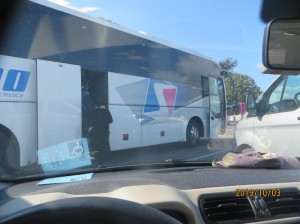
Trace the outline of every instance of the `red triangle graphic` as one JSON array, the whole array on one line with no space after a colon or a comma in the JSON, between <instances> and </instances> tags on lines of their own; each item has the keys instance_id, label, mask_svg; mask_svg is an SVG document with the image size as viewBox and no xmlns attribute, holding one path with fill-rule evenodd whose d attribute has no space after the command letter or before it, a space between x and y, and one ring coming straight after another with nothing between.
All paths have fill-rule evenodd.
<instances>
[{"instance_id":1,"label":"red triangle graphic","mask_svg":"<svg viewBox=\"0 0 300 224\"><path fill-rule=\"evenodd\" d=\"M177 89L173 88L174 89L165 89L164 88L163 93L168 109L169 115L171 115L174 109L175 101L176 97Z\"/></svg>"}]
</instances>

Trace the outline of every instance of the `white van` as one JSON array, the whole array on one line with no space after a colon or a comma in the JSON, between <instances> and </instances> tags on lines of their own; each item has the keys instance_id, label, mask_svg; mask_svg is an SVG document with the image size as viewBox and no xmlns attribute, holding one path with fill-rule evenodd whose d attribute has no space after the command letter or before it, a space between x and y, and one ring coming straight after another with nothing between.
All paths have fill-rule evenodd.
<instances>
[{"instance_id":1,"label":"white van","mask_svg":"<svg viewBox=\"0 0 300 224\"><path fill-rule=\"evenodd\" d=\"M247 148L252 148L256 151L261 152L271 152L293 156L298 156L300 149L300 137L299 133L300 129L300 75L294 76L288 76L280 75L269 87L255 102L254 98L251 94L247 98L247 112L237 124L235 134L236 144L238 152Z\"/></svg>"}]
</instances>

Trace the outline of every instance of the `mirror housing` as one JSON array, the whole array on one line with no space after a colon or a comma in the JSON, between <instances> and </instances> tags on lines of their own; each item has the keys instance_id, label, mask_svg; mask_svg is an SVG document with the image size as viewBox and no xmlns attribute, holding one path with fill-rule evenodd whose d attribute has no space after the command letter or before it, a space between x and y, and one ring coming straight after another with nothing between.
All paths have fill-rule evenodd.
<instances>
[{"instance_id":1,"label":"mirror housing","mask_svg":"<svg viewBox=\"0 0 300 224\"><path fill-rule=\"evenodd\" d=\"M300 92L298 93L296 93L294 97L295 101L300 102Z\"/></svg>"},{"instance_id":2,"label":"mirror housing","mask_svg":"<svg viewBox=\"0 0 300 224\"><path fill-rule=\"evenodd\" d=\"M264 97L261 98L256 100L254 96L255 95L249 94L251 95L247 95L246 102L246 110L250 115L257 116L263 116L268 110L268 106L267 101L265 101Z\"/></svg>"},{"instance_id":3,"label":"mirror housing","mask_svg":"<svg viewBox=\"0 0 300 224\"><path fill-rule=\"evenodd\" d=\"M263 62L264 66L270 69L279 70L294 71L298 72L290 74L299 74L300 68L300 19L276 19L271 21L268 25L265 30L264 42L263 51Z\"/></svg>"},{"instance_id":4,"label":"mirror housing","mask_svg":"<svg viewBox=\"0 0 300 224\"><path fill-rule=\"evenodd\" d=\"M230 77L234 74L233 73L228 71L222 70L220 72L221 76L225 78Z\"/></svg>"},{"instance_id":5,"label":"mirror housing","mask_svg":"<svg viewBox=\"0 0 300 224\"><path fill-rule=\"evenodd\" d=\"M256 105L254 97L254 95L250 94L251 95L247 95L246 102L246 110L249 114L254 115L256 115L257 114Z\"/></svg>"}]
</instances>

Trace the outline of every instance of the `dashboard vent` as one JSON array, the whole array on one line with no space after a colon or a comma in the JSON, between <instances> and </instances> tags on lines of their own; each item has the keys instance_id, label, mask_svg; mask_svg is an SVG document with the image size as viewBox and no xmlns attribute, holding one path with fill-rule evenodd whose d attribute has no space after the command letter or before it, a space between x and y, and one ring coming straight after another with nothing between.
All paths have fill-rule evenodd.
<instances>
[{"instance_id":1,"label":"dashboard vent","mask_svg":"<svg viewBox=\"0 0 300 224\"><path fill-rule=\"evenodd\" d=\"M282 193L280 197L266 197L264 198L269 210L271 215L273 216L284 215L288 215L290 216L295 215L299 216L300 212L300 193Z\"/></svg>"},{"instance_id":2,"label":"dashboard vent","mask_svg":"<svg viewBox=\"0 0 300 224\"><path fill-rule=\"evenodd\" d=\"M255 215L250 204L249 200L245 197L222 197L218 198L215 197L211 198L204 198L200 199L199 203L199 207L203 210L201 211L204 216L209 223L238 223L247 220L255 218Z\"/></svg>"}]
</instances>

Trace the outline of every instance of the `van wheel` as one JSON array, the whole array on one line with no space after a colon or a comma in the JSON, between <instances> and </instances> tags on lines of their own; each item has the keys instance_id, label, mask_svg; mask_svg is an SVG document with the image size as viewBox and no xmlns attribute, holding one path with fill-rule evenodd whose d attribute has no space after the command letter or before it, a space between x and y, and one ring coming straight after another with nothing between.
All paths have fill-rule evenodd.
<instances>
[{"instance_id":1,"label":"van wheel","mask_svg":"<svg viewBox=\"0 0 300 224\"><path fill-rule=\"evenodd\" d=\"M10 173L20 169L20 159L19 146L17 141L15 137L14 136L4 132L0 132L0 162L1 166L5 171Z\"/></svg>"},{"instance_id":2,"label":"van wheel","mask_svg":"<svg viewBox=\"0 0 300 224\"><path fill-rule=\"evenodd\" d=\"M199 123L195 120L191 120L188 125L187 127L186 136L187 141L186 141L188 145L192 147L197 145L199 143L199 139L201 136L202 135L201 132Z\"/></svg>"}]
</instances>

